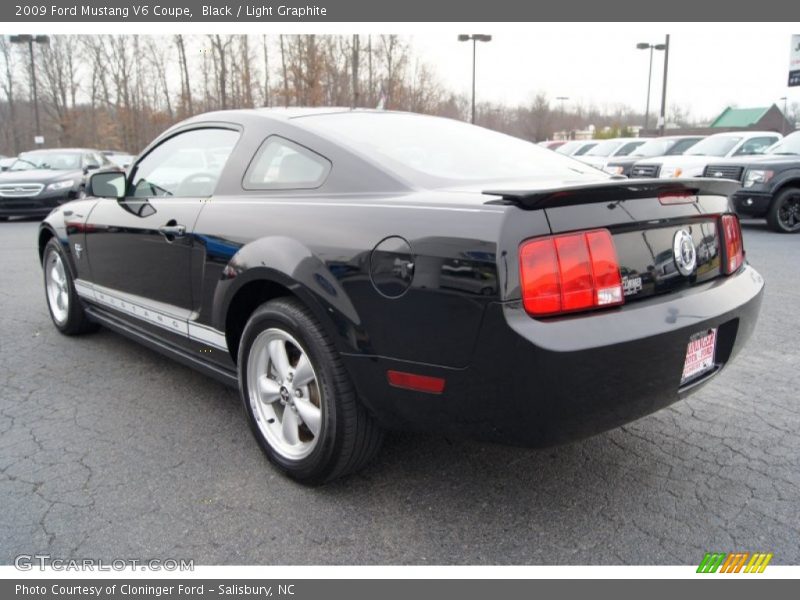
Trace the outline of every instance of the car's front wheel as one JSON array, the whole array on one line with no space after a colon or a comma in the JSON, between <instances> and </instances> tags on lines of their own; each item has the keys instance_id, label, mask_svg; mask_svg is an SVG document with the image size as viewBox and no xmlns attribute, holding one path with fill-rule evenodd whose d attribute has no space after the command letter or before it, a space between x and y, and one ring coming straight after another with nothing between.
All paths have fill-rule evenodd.
<instances>
[{"instance_id":1,"label":"car's front wheel","mask_svg":"<svg viewBox=\"0 0 800 600\"><path fill-rule=\"evenodd\" d=\"M775 231L782 233L795 233L800 232L800 188L786 188L777 195L771 205L767 217L768 225Z\"/></svg>"},{"instance_id":2,"label":"car's front wheel","mask_svg":"<svg viewBox=\"0 0 800 600\"><path fill-rule=\"evenodd\" d=\"M382 439L382 431L358 400L348 376L331 341L311 313L295 299L282 298L265 303L252 314L243 332L238 358L240 393L254 435L269 459L291 477L304 483L320 484L360 469L376 454Z\"/></svg>"},{"instance_id":3,"label":"car's front wheel","mask_svg":"<svg viewBox=\"0 0 800 600\"><path fill-rule=\"evenodd\" d=\"M43 255L43 262L45 293L50 316L54 324L60 332L70 336L95 330L100 326L88 319L75 290L73 279L64 254L58 242L54 238L49 240L45 247Z\"/></svg>"}]
</instances>

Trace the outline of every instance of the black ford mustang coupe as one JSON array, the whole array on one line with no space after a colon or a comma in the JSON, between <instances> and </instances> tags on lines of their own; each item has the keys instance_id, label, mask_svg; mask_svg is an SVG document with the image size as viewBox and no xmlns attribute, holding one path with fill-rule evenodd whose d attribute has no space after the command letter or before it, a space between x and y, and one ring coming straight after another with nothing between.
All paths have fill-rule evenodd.
<instances>
[{"instance_id":1,"label":"black ford mustang coupe","mask_svg":"<svg viewBox=\"0 0 800 600\"><path fill-rule=\"evenodd\" d=\"M252 429L265 454L290 476L307 483L322 483L360 468L377 452L385 428L427 430L530 446L561 443L612 428L671 404L713 378L740 351L756 324L764 280L746 263L739 223L727 204L734 182L707 180L621 180L527 142L457 121L403 113L338 109L222 111L194 117L171 128L144 150L127 173L95 172L86 188L87 197L56 208L42 224L38 239L48 306L55 326L65 334L81 333L103 324L238 388Z\"/></svg>"}]
</instances>

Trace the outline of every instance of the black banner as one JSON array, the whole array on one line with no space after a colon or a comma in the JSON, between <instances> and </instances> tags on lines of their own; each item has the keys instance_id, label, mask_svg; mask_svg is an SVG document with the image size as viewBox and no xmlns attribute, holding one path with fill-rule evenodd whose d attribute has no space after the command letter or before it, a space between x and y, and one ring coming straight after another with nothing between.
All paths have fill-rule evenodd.
<instances>
[{"instance_id":1,"label":"black banner","mask_svg":"<svg viewBox=\"0 0 800 600\"><path fill-rule=\"evenodd\" d=\"M141 2L126 0L46 0L39 2L27 0L0 2L0 19L5 22L62 22L67 21L146 22L150 21L175 22L455 22L585 21L600 22L625 21L763 21L772 20L791 21L799 11L782 0L762 0L756 12L747 4L727 4L684 0L656 3L633 0L611 0L578 4L571 2L521 2L517 0L494 0L489 3L476 0L447 1L407 0L400 2L377 2L373 0L308 0L302 3L295 0L175 0L164 2Z\"/></svg>"},{"instance_id":2,"label":"black banner","mask_svg":"<svg viewBox=\"0 0 800 600\"><path fill-rule=\"evenodd\" d=\"M698 597L702 594L724 595L729 600L759 595L773 597L792 597L791 591L796 591L796 582L790 580L726 578L710 575L701 582L697 580L520 580L376 580L328 579L295 581L287 580L184 580L162 579L118 580L83 580L73 579L26 581L7 580L0 582L0 597L20 599L82 600L89 598L108 600L150 599L167 600L186 598L267 598L286 600L340 600L358 598L388 600L441 600L447 598L462 600L485 600L493 597L508 600L529 600L548 597L601 598L606 595L625 598L647 598L651 600L671 600L675 598Z\"/></svg>"}]
</instances>

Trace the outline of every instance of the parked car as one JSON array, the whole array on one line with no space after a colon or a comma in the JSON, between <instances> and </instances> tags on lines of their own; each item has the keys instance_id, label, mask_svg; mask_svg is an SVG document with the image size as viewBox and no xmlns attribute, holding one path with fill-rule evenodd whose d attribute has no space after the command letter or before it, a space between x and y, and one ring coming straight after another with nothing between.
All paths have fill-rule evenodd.
<instances>
[{"instance_id":1,"label":"parked car","mask_svg":"<svg viewBox=\"0 0 800 600\"><path fill-rule=\"evenodd\" d=\"M113 166L98 151L87 149L51 149L24 152L19 155L8 169L0 174L0 220L5 220L11 216L45 216L55 207L81 195L85 185L85 177L91 170Z\"/></svg>"},{"instance_id":2,"label":"parked car","mask_svg":"<svg viewBox=\"0 0 800 600\"><path fill-rule=\"evenodd\" d=\"M734 179L742 185L732 196L732 201L737 214L748 217L765 218L771 229L783 233L800 233L800 131L787 136L771 148L767 154L756 156L733 158L710 164L704 170L703 177Z\"/></svg>"},{"instance_id":3,"label":"parked car","mask_svg":"<svg viewBox=\"0 0 800 600\"><path fill-rule=\"evenodd\" d=\"M119 151L109 150L105 150L101 152L109 161L121 168L125 169L130 166L136 157L131 154Z\"/></svg>"},{"instance_id":4,"label":"parked car","mask_svg":"<svg viewBox=\"0 0 800 600\"><path fill-rule=\"evenodd\" d=\"M565 140L549 140L545 141L539 142L539 145L550 150L556 150L560 147L567 143Z\"/></svg>"},{"instance_id":5,"label":"parked car","mask_svg":"<svg viewBox=\"0 0 800 600\"><path fill-rule=\"evenodd\" d=\"M0 173L8 170L12 164L16 161L16 157L2 157L0 160Z\"/></svg>"},{"instance_id":6,"label":"parked car","mask_svg":"<svg viewBox=\"0 0 800 600\"><path fill-rule=\"evenodd\" d=\"M298 481L319 484L358 469L377 452L383 429L414 429L534 446L562 443L615 427L687 397L726 367L751 335L759 310L764 282L746 262L738 220L727 206L734 182L704 179L673 182L620 180L526 141L454 120L396 112L324 108L221 111L193 117L169 129L145 149L126 173L94 173L85 197L57 208L41 225L38 239L47 303L55 328L66 334L82 333L102 324L239 389L253 435L271 461ZM184 171L178 183L164 166L187 152L203 153L214 147L220 169Z\"/></svg>"},{"instance_id":7,"label":"parked car","mask_svg":"<svg viewBox=\"0 0 800 600\"><path fill-rule=\"evenodd\" d=\"M581 156L597 145L598 141L594 140L573 140L567 142L554 150L559 153L574 157Z\"/></svg>"},{"instance_id":8,"label":"parked car","mask_svg":"<svg viewBox=\"0 0 800 600\"><path fill-rule=\"evenodd\" d=\"M633 165L643 159L664 156L673 156L682 154L698 142L703 139L703 136L667 136L647 140L625 157L619 157L609 160L603 170L613 175L619 175L630 176Z\"/></svg>"},{"instance_id":9,"label":"parked car","mask_svg":"<svg viewBox=\"0 0 800 600\"><path fill-rule=\"evenodd\" d=\"M677 156L665 156L660 158L643 160L635 163L631 170L631 177L657 177L662 178L695 177L701 176L705 168L712 160L723 157L757 155L762 154L782 138L782 134L760 131L726 133L714 134L695 144L681 155Z\"/></svg>"},{"instance_id":10,"label":"parked car","mask_svg":"<svg viewBox=\"0 0 800 600\"><path fill-rule=\"evenodd\" d=\"M578 160L602 170L610 160L630 155L636 149L646 142L647 138L616 138L602 141L578 158Z\"/></svg>"}]
</instances>

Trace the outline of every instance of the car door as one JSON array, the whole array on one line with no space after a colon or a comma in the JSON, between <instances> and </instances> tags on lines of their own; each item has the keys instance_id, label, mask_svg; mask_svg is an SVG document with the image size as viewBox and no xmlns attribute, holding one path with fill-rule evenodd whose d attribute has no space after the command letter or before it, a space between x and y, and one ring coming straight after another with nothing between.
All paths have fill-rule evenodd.
<instances>
[{"instance_id":1,"label":"car door","mask_svg":"<svg viewBox=\"0 0 800 600\"><path fill-rule=\"evenodd\" d=\"M198 250L191 235L194 224L205 200L213 194L219 176L239 137L238 131L219 127L199 127L181 131L169 137L150 150L133 165L126 182L126 195L122 199L101 199L89 216L86 226L86 242L92 282L95 288L95 297L99 302L121 310L129 319L155 316L181 330L193 307L192 282L192 252Z\"/></svg>"}]
</instances>

